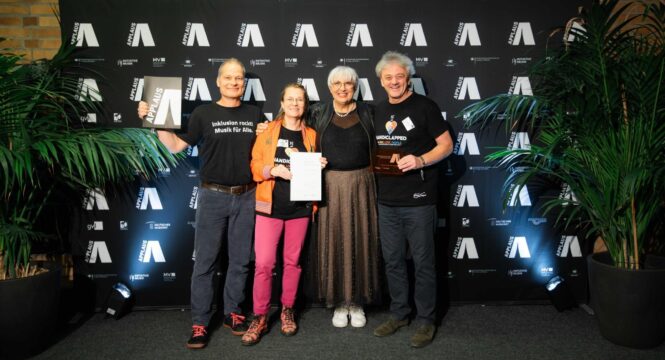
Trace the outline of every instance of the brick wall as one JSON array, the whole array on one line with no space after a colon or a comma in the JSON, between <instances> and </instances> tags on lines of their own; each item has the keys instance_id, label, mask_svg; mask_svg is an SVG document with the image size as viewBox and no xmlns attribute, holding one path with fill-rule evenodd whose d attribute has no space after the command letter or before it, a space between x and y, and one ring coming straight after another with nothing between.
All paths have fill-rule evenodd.
<instances>
[{"instance_id":1,"label":"brick wall","mask_svg":"<svg viewBox=\"0 0 665 360\"><path fill-rule=\"evenodd\" d=\"M55 15L58 8L58 0L26 0L22 1L10 0L0 0L0 37L7 39L0 43L0 49L8 49L13 53L25 55L26 60L45 58L51 58L61 44L59 23Z\"/></svg>"}]
</instances>

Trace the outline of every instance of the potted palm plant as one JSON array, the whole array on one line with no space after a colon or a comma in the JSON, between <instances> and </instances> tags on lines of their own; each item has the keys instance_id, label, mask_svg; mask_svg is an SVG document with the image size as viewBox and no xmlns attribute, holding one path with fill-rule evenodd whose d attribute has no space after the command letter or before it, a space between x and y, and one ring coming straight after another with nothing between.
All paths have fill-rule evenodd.
<instances>
[{"instance_id":1,"label":"potted palm plant","mask_svg":"<svg viewBox=\"0 0 665 360\"><path fill-rule=\"evenodd\" d=\"M651 269L645 252L664 240L656 234L663 223L665 203L665 60L663 49L665 41L665 2L647 4L635 1L597 1L567 23L560 46L547 49L545 58L532 66L528 72L533 85L533 96L502 94L485 99L462 110L467 126L481 128L502 120L508 128L530 132L535 140L529 149L497 150L487 157L503 166L524 170L512 172L506 179L505 189L517 191L529 181L541 180L567 187L574 196L548 199L544 204L544 211L556 210L559 225L574 226L588 239L601 238L608 251L588 257L591 302L603 336L618 344L634 347L653 347L665 341L665 269Z\"/></svg>"},{"instance_id":2,"label":"potted palm plant","mask_svg":"<svg viewBox=\"0 0 665 360\"><path fill-rule=\"evenodd\" d=\"M153 134L143 129L90 127L81 122L82 115L99 110L90 96L81 92L78 74L71 71L74 49L63 45L52 59L24 62L21 57L0 51L0 310L0 358L22 356L41 349L49 340L54 328L58 307L60 274L57 267L37 267L31 261L31 248L38 241L50 241L57 238L50 229L39 225L46 209L52 206L81 206L77 201L87 191L134 178L137 173L148 177L160 170L176 164L177 159L165 149ZM73 200L67 204L62 203L68 196Z\"/></svg>"}]
</instances>

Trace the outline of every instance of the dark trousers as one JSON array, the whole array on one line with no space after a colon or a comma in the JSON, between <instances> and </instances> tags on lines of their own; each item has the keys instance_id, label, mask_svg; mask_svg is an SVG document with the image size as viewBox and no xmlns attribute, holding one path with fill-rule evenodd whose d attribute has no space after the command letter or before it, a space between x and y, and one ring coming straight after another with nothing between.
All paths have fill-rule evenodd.
<instances>
[{"instance_id":1,"label":"dark trousers","mask_svg":"<svg viewBox=\"0 0 665 360\"><path fill-rule=\"evenodd\" d=\"M379 204L378 208L379 230L380 238L391 302L390 308L391 314L396 320L404 320L410 315L411 311L408 299L409 291L409 283L407 267L407 244L410 249L414 264L415 274L414 300L417 312L416 321L421 324L431 324L435 322L436 299L436 276L434 234L436 223L436 206L432 205L408 207L398 207Z\"/></svg>"},{"instance_id":2,"label":"dark trousers","mask_svg":"<svg viewBox=\"0 0 665 360\"><path fill-rule=\"evenodd\" d=\"M223 296L224 304L224 314L241 312L239 305L245 298L245 288L251 254L255 214L255 189L240 195L236 195L200 188L196 216L195 245L195 259L191 282L191 314L193 323L207 326L212 315L212 304L214 293L213 282L214 266L222 245L223 234L227 232L228 264Z\"/></svg>"}]
</instances>

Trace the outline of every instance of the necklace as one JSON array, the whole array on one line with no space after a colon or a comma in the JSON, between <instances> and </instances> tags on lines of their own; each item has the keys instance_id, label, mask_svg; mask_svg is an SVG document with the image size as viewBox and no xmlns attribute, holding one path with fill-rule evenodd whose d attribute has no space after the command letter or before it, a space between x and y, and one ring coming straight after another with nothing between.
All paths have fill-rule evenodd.
<instances>
[{"instance_id":1,"label":"necklace","mask_svg":"<svg viewBox=\"0 0 665 360\"><path fill-rule=\"evenodd\" d=\"M336 115L341 118L344 118L350 114L354 109L355 111L355 106L352 106L350 110L344 113L338 111L334 109Z\"/></svg>"}]
</instances>

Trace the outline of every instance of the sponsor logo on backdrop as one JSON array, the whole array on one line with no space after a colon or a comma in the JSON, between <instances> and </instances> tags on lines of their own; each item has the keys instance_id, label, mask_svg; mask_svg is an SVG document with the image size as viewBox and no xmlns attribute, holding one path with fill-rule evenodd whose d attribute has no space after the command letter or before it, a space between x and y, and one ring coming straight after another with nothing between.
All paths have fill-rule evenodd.
<instances>
[{"instance_id":1,"label":"sponsor logo on backdrop","mask_svg":"<svg viewBox=\"0 0 665 360\"><path fill-rule=\"evenodd\" d=\"M504 254L505 258L514 258L518 257L521 258L530 258L531 256L526 237L524 236L511 236Z\"/></svg>"},{"instance_id":2,"label":"sponsor logo on backdrop","mask_svg":"<svg viewBox=\"0 0 665 360\"><path fill-rule=\"evenodd\" d=\"M87 230L90 231L92 230L97 231L103 231L103 221L95 221L92 223L87 225Z\"/></svg>"},{"instance_id":3,"label":"sponsor logo on backdrop","mask_svg":"<svg viewBox=\"0 0 665 360\"><path fill-rule=\"evenodd\" d=\"M358 81L358 85L354 94L354 99L358 100L359 98L364 101L373 101L373 95L367 78L359 78Z\"/></svg>"},{"instance_id":4,"label":"sponsor logo on backdrop","mask_svg":"<svg viewBox=\"0 0 665 360\"><path fill-rule=\"evenodd\" d=\"M461 220L462 227L470 227L471 223L470 225L470 219L465 217L464 216Z\"/></svg>"},{"instance_id":5,"label":"sponsor logo on backdrop","mask_svg":"<svg viewBox=\"0 0 665 360\"><path fill-rule=\"evenodd\" d=\"M496 269L468 269L467 272L472 275L480 275L485 274L492 273L496 272Z\"/></svg>"},{"instance_id":6,"label":"sponsor logo on backdrop","mask_svg":"<svg viewBox=\"0 0 665 360\"><path fill-rule=\"evenodd\" d=\"M85 115L81 116L80 120L84 123L97 123L97 114L93 113L88 113Z\"/></svg>"},{"instance_id":7,"label":"sponsor logo on backdrop","mask_svg":"<svg viewBox=\"0 0 665 360\"><path fill-rule=\"evenodd\" d=\"M213 67L217 68L227 60L224 58L208 58L207 60L210 64Z\"/></svg>"},{"instance_id":8,"label":"sponsor logo on backdrop","mask_svg":"<svg viewBox=\"0 0 665 360\"><path fill-rule=\"evenodd\" d=\"M270 59L265 59L261 58L263 59L251 59L250 58L249 63L252 67L263 66L269 65L271 61Z\"/></svg>"},{"instance_id":9,"label":"sponsor logo on backdrop","mask_svg":"<svg viewBox=\"0 0 665 360\"><path fill-rule=\"evenodd\" d=\"M453 251L453 257L457 259L463 259L466 255L466 258L471 259L479 259L474 239L473 237L458 237L457 240L456 245Z\"/></svg>"},{"instance_id":10,"label":"sponsor logo on backdrop","mask_svg":"<svg viewBox=\"0 0 665 360\"><path fill-rule=\"evenodd\" d=\"M125 221L121 220L120 222L119 220L119 229L123 231L129 230L128 229L128 225L127 221Z\"/></svg>"},{"instance_id":11,"label":"sponsor logo on backdrop","mask_svg":"<svg viewBox=\"0 0 665 360\"><path fill-rule=\"evenodd\" d=\"M74 24L71 41L71 44L75 44L76 47L99 47L99 43L97 38L93 27L91 23L83 23L75 22Z\"/></svg>"},{"instance_id":12,"label":"sponsor logo on backdrop","mask_svg":"<svg viewBox=\"0 0 665 360\"><path fill-rule=\"evenodd\" d=\"M152 59L153 67L158 67L156 68L163 67L166 65L166 58L164 57L153 57Z\"/></svg>"},{"instance_id":13,"label":"sponsor logo on backdrop","mask_svg":"<svg viewBox=\"0 0 665 360\"><path fill-rule=\"evenodd\" d=\"M540 270L540 275L545 277L549 277L553 275L554 271L554 268L551 266L541 266L539 270Z\"/></svg>"},{"instance_id":14,"label":"sponsor logo on backdrop","mask_svg":"<svg viewBox=\"0 0 665 360\"><path fill-rule=\"evenodd\" d=\"M547 223L547 218L541 217L532 217L527 219L527 220L535 226L538 226L542 224Z\"/></svg>"},{"instance_id":15,"label":"sponsor logo on backdrop","mask_svg":"<svg viewBox=\"0 0 665 360\"><path fill-rule=\"evenodd\" d=\"M507 148L510 150L514 150L521 149L526 150L530 149L530 140L527 132L512 132L510 138Z\"/></svg>"},{"instance_id":16,"label":"sponsor logo on backdrop","mask_svg":"<svg viewBox=\"0 0 665 360\"><path fill-rule=\"evenodd\" d=\"M144 88L144 78L138 78L134 77L133 80L129 98L133 101L141 101L142 95Z\"/></svg>"},{"instance_id":17,"label":"sponsor logo on backdrop","mask_svg":"<svg viewBox=\"0 0 665 360\"><path fill-rule=\"evenodd\" d=\"M454 98L458 100L465 100L467 97L471 100L477 100L481 99L475 77L459 77L456 88L454 94Z\"/></svg>"},{"instance_id":18,"label":"sponsor logo on backdrop","mask_svg":"<svg viewBox=\"0 0 665 360\"><path fill-rule=\"evenodd\" d=\"M457 66L457 62L454 59L450 58L449 60L448 58L444 64L445 67L453 67Z\"/></svg>"},{"instance_id":19,"label":"sponsor logo on backdrop","mask_svg":"<svg viewBox=\"0 0 665 360\"><path fill-rule=\"evenodd\" d=\"M187 173L187 177L194 178L198 177L198 171L195 169L190 169Z\"/></svg>"},{"instance_id":20,"label":"sponsor logo on backdrop","mask_svg":"<svg viewBox=\"0 0 665 360\"><path fill-rule=\"evenodd\" d=\"M156 188L152 187L141 187L139 190L138 197L136 203L136 208L142 210L146 210L149 205L152 210L163 210L162 204Z\"/></svg>"},{"instance_id":21,"label":"sponsor logo on backdrop","mask_svg":"<svg viewBox=\"0 0 665 360\"><path fill-rule=\"evenodd\" d=\"M112 116L113 116L113 122L116 123L122 123L122 114L120 113L114 112Z\"/></svg>"},{"instance_id":22,"label":"sponsor logo on backdrop","mask_svg":"<svg viewBox=\"0 0 665 360\"><path fill-rule=\"evenodd\" d=\"M564 258L569 256L574 257L582 257L582 253L578 238L577 236L563 235L560 240L557 248L556 255Z\"/></svg>"},{"instance_id":23,"label":"sponsor logo on backdrop","mask_svg":"<svg viewBox=\"0 0 665 360\"><path fill-rule=\"evenodd\" d=\"M457 143L455 145L454 149L454 153L458 155L463 155L468 151L468 155L480 155L480 154L476 138L474 133L458 133L457 139Z\"/></svg>"},{"instance_id":24,"label":"sponsor logo on backdrop","mask_svg":"<svg viewBox=\"0 0 665 360\"><path fill-rule=\"evenodd\" d=\"M371 59L367 58L340 58L339 62L344 65L361 63L362 62L367 62Z\"/></svg>"},{"instance_id":25,"label":"sponsor logo on backdrop","mask_svg":"<svg viewBox=\"0 0 665 360\"><path fill-rule=\"evenodd\" d=\"M373 47L373 45L370 34L367 24L362 24L350 23L350 29L346 41L346 45L350 47L357 47L359 42L362 47Z\"/></svg>"},{"instance_id":26,"label":"sponsor logo on backdrop","mask_svg":"<svg viewBox=\"0 0 665 360\"><path fill-rule=\"evenodd\" d=\"M81 64L91 64L99 62L105 62L105 59L103 58L75 58L74 61Z\"/></svg>"},{"instance_id":27,"label":"sponsor logo on backdrop","mask_svg":"<svg viewBox=\"0 0 665 360\"><path fill-rule=\"evenodd\" d=\"M321 58L317 59L313 65L316 68L323 68L327 65Z\"/></svg>"},{"instance_id":28,"label":"sponsor logo on backdrop","mask_svg":"<svg viewBox=\"0 0 665 360\"><path fill-rule=\"evenodd\" d=\"M116 65L119 67L128 66L132 66L138 63L138 59L119 59L116 61Z\"/></svg>"},{"instance_id":29,"label":"sponsor logo on backdrop","mask_svg":"<svg viewBox=\"0 0 665 360\"><path fill-rule=\"evenodd\" d=\"M315 82L313 78L298 78L297 83L302 85L306 89L308 97L310 101L318 101L320 100L319 96Z\"/></svg>"},{"instance_id":30,"label":"sponsor logo on backdrop","mask_svg":"<svg viewBox=\"0 0 665 360\"><path fill-rule=\"evenodd\" d=\"M76 95L76 99L79 100L89 99L90 101L97 102L102 102L102 97L98 85L95 79L91 78L79 78L78 83L78 94Z\"/></svg>"},{"instance_id":31,"label":"sponsor logo on backdrop","mask_svg":"<svg viewBox=\"0 0 665 360\"><path fill-rule=\"evenodd\" d=\"M189 208L193 209L197 209L198 205L198 187L196 186L194 186L192 190L190 199L189 204Z\"/></svg>"},{"instance_id":32,"label":"sponsor logo on backdrop","mask_svg":"<svg viewBox=\"0 0 665 360\"><path fill-rule=\"evenodd\" d=\"M514 22L511 32L509 36L508 43L514 46L517 46L521 44L531 46L535 45L535 42L531 26L529 22Z\"/></svg>"},{"instance_id":33,"label":"sponsor logo on backdrop","mask_svg":"<svg viewBox=\"0 0 665 360\"><path fill-rule=\"evenodd\" d=\"M153 221L148 221L144 223L148 226L149 231L150 230L169 230L171 226L171 223L160 223Z\"/></svg>"},{"instance_id":34,"label":"sponsor logo on backdrop","mask_svg":"<svg viewBox=\"0 0 665 360\"><path fill-rule=\"evenodd\" d=\"M493 61L500 60L500 57L470 57L470 61L475 64L482 63L487 63Z\"/></svg>"},{"instance_id":35,"label":"sponsor logo on backdrop","mask_svg":"<svg viewBox=\"0 0 665 360\"><path fill-rule=\"evenodd\" d=\"M522 95L532 96L533 94L529 78L525 76L513 76L511 81L511 85L508 92L509 94Z\"/></svg>"},{"instance_id":36,"label":"sponsor logo on backdrop","mask_svg":"<svg viewBox=\"0 0 665 360\"><path fill-rule=\"evenodd\" d=\"M127 45L134 47L139 47L141 43L145 47L154 47L155 45L150 28L148 23L131 23L129 33L127 40Z\"/></svg>"},{"instance_id":37,"label":"sponsor logo on backdrop","mask_svg":"<svg viewBox=\"0 0 665 360\"><path fill-rule=\"evenodd\" d=\"M131 274L130 273L129 278L131 282L137 281L140 281L148 279L150 276L151 275L144 273L140 273L142 274Z\"/></svg>"},{"instance_id":38,"label":"sponsor logo on backdrop","mask_svg":"<svg viewBox=\"0 0 665 360\"><path fill-rule=\"evenodd\" d=\"M460 22L458 26L457 32L454 40L454 44L458 46L466 46L467 44L471 46L481 46L481 42L477 28L476 23L466 23Z\"/></svg>"},{"instance_id":39,"label":"sponsor logo on backdrop","mask_svg":"<svg viewBox=\"0 0 665 360\"><path fill-rule=\"evenodd\" d=\"M197 78L189 77L187 83L184 94L184 100L194 101L198 99L204 101L210 101L212 100L207 83L205 78Z\"/></svg>"},{"instance_id":40,"label":"sponsor logo on backdrop","mask_svg":"<svg viewBox=\"0 0 665 360\"><path fill-rule=\"evenodd\" d=\"M312 24L306 24L296 23L295 30L293 36L292 35L291 45L295 47L302 47L306 44L307 47L319 47L318 41L316 35L314 28Z\"/></svg>"},{"instance_id":41,"label":"sponsor logo on backdrop","mask_svg":"<svg viewBox=\"0 0 665 360\"><path fill-rule=\"evenodd\" d=\"M567 42L571 42L575 41L575 34L578 33L585 33L586 31L585 29L579 21L573 21L570 32L568 33Z\"/></svg>"},{"instance_id":42,"label":"sponsor logo on backdrop","mask_svg":"<svg viewBox=\"0 0 665 360\"><path fill-rule=\"evenodd\" d=\"M148 263L152 261L159 263L166 262L160 243L156 240L143 240L139 255L138 262Z\"/></svg>"},{"instance_id":43,"label":"sponsor logo on backdrop","mask_svg":"<svg viewBox=\"0 0 665 360\"><path fill-rule=\"evenodd\" d=\"M501 219L493 218L489 218L488 221L490 222L490 226L495 227L507 226L511 225L512 220L508 219Z\"/></svg>"},{"instance_id":44,"label":"sponsor logo on backdrop","mask_svg":"<svg viewBox=\"0 0 665 360\"><path fill-rule=\"evenodd\" d=\"M250 42L253 47L265 47L264 43L259 26L258 24L250 24L242 23L237 41L237 45L243 47L249 47Z\"/></svg>"},{"instance_id":45,"label":"sponsor logo on backdrop","mask_svg":"<svg viewBox=\"0 0 665 360\"><path fill-rule=\"evenodd\" d=\"M426 92L424 84L422 80L422 78L414 77L409 81L411 81L411 85L412 91L416 93L424 96L427 95Z\"/></svg>"},{"instance_id":46,"label":"sponsor logo on backdrop","mask_svg":"<svg viewBox=\"0 0 665 360\"><path fill-rule=\"evenodd\" d=\"M528 272L528 270L526 269L512 269L507 271L507 275L511 277L516 276L522 276Z\"/></svg>"},{"instance_id":47,"label":"sponsor logo on backdrop","mask_svg":"<svg viewBox=\"0 0 665 360\"><path fill-rule=\"evenodd\" d=\"M266 99L260 79L256 78L246 78L246 87L245 92L243 97L243 101L249 101L252 97L256 101L266 101Z\"/></svg>"},{"instance_id":48,"label":"sponsor logo on backdrop","mask_svg":"<svg viewBox=\"0 0 665 360\"><path fill-rule=\"evenodd\" d=\"M515 57L517 58L512 58L511 63L514 65L522 65L527 64L532 61L532 58L530 57Z\"/></svg>"},{"instance_id":49,"label":"sponsor logo on backdrop","mask_svg":"<svg viewBox=\"0 0 665 360\"><path fill-rule=\"evenodd\" d=\"M284 62L284 66L288 68L292 68L297 66L298 64L298 59L294 57L290 58L285 58Z\"/></svg>"},{"instance_id":50,"label":"sponsor logo on backdrop","mask_svg":"<svg viewBox=\"0 0 665 360\"><path fill-rule=\"evenodd\" d=\"M494 166L469 166L469 170L474 171L488 171L495 168Z\"/></svg>"},{"instance_id":51,"label":"sponsor logo on backdrop","mask_svg":"<svg viewBox=\"0 0 665 360\"><path fill-rule=\"evenodd\" d=\"M564 183L562 186L562 189L559 195L559 199L563 200L567 200L571 202L570 203L566 201L562 202L562 206L575 205L579 202L569 185Z\"/></svg>"},{"instance_id":52,"label":"sponsor logo on backdrop","mask_svg":"<svg viewBox=\"0 0 665 360\"><path fill-rule=\"evenodd\" d=\"M106 197L103 194L100 189L89 190L83 204L84 208L87 210L93 210L96 206L97 210L109 210L109 208Z\"/></svg>"},{"instance_id":53,"label":"sponsor logo on backdrop","mask_svg":"<svg viewBox=\"0 0 665 360\"><path fill-rule=\"evenodd\" d=\"M183 67L187 68L191 68L195 66L195 63L192 62L191 59L187 58L185 58L181 64Z\"/></svg>"},{"instance_id":54,"label":"sponsor logo on backdrop","mask_svg":"<svg viewBox=\"0 0 665 360\"><path fill-rule=\"evenodd\" d=\"M458 207L466 207L464 206L473 207L479 207L479 203L477 197L474 185L458 185L457 188L453 203L453 206Z\"/></svg>"},{"instance_id":55,"label":"sponsor logo on backdrop","mask_svg":"<svg viewBox=\"0 0 665 360\"><path fill-rule=\"evenodd\" d=\"M203 23L195 23L187 22L185 27L185 31L183 37L182 44L191 48L196 42L199 47L208 47L210 46L206 32Z\"/></svg>"},{"instance_id":56,"label":"sponsor logo on backdrop","mask_svg":"<svg viewBox=\"0 0 665 360\"><path fill-rule=\"evenodd\" d=\"M174 272L167 272L163 273L163 281L166 282L172 282L176 280L176 273Z\"/></svg>"},{"instance_id":57,"label":"sponsor logo on backdrop","mask_svg":"<svg viewBox=\"0 0 665 360\"><path fill-rule=\"evenodd\" d=\"M508 206L513 207L518 206L518 203L520 207L528 206L532 206L530 196L526 185L520 187L514 184L510 186L509 192L511 193L511 197ZM519 193L517 190L519 187Z\"/></svg>"},{"instance_id":58,"label":"sponsor logo on backdrop","mask_svg":"<svg viewBox=\"0 0 665 360\"><path fill-rule=\"evenodd\" d=\"M422 47L427 46L427 42L425 36L422 25L421 23L405 23L403 29L402 34L400 40L400 45L405 47L412 46L412 43L415 43L415 46Z\"/></svg>"},{"instance_id":59,"label":"sponsor logo on backdrop","mask_svg":"<svg viewBox=\"0 0 665 360\"><path fill-rule=\"evenodd\" d=\"M185 151L186 155L189 157L198 157L198 146L194 145L196 146L189 146Z\"/></svg>"},{"instance_id":60,"label":"sponsor logo on backdrop","mask_svg":"<svg viewBox=\"0 0 665 360\"><path fill-rule=\"evenodd\" d=\"M105 241L89 241L87 247L86 251L85 260L88 263L96 263L98 259L100 263L113 263Z\"/></svg>"},{"instance_id":61,"label":"sponsor logo on backdrop","mask_svg":"<svg viewBox=\"0 0 665 360\"><path fill-rule=\"evenodd\" d=\"M429 62L429 58L427 57L416 57L414 60L416 68L417 67L422 67L427 66Z\"/></svg>"}]
</instances>

